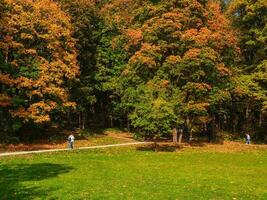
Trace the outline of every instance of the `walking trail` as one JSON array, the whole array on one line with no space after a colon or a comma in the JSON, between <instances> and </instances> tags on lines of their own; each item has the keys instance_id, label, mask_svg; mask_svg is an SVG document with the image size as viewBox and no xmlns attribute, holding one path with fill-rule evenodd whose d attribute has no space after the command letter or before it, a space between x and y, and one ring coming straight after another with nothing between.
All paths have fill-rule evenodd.
<instances>
[{"instance_id":1,"label":"walking trail","mask_svg":"<svg viewBox=\"0 0 267 200\"><path fill-rule=\"evenodd\" d=\"M0 157L9 156L22 155L29 154L44 153L51 152L68 151L71 149L56 149L42 150L30 151L26 151L12 152L0 153ZM113 144L109 145L105 145L93 146L83 147L75 148L74 150L92 149L108 148L111 147L128 146L133 145L148 144L152 142L133 142L131 143Z\"/></svg>"}]
</instances>

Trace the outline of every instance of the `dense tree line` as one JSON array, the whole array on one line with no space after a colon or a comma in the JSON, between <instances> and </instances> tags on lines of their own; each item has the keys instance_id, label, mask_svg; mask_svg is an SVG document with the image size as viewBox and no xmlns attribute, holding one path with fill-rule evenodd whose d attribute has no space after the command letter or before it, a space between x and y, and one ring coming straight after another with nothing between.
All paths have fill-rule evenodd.
<instances>
[{"instance_id":1,"label":"dense tree line","mask_svg":"<svg viewBox=\"0 0 267 200\"><path fill-rule=\"evenodd\" d=\"M267 2L263 0L238 0L226 1L204 0L55 0L0 0L0 123L1 133L8 135L16 134L26 128L48 127L53 126L85 128L94 127L110 127L117 126L130 129L142 137L167 136L175 129L182 130L189 139L194 135L204 136L214 140L221 136L221 132L228 132L237 137L246 132L250 132L256 140L266 140L267 116L267 63L266 59L267 43Z\"/></svg>"}]
</instances>

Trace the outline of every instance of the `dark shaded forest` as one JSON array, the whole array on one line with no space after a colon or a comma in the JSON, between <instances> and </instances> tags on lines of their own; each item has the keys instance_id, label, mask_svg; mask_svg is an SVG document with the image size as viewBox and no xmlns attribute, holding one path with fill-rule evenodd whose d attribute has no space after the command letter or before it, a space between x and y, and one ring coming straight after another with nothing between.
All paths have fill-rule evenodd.
<instances>
[{"instance_id":1,"label":"dark shaded forest","mask_svg":"<svg viewBox=\"0 0 267 200\"><path fill-rule=\"evenodd\" d=\"M173 131L183 132L184 140L196 137L202 137L214 141L224 138L236 139L244 137L244 133L250 133L255 141L267 142L267 0L259 0L117 0L0 0L0 130L2 141L8 142L10 138L19 137L22 132L29 132L33 136L52 127L61 129L83 129L105 127L118 127L128 129L140 138L170 137Z\"/></svg>"}]
</instances>

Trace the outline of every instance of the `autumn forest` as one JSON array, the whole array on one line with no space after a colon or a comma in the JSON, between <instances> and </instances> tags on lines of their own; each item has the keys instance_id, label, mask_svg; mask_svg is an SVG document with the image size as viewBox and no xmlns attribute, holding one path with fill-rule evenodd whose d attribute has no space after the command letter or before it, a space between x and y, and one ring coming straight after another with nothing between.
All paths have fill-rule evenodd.
<instances>
[{"instance_id":1,"label":"autumn forest","mask_svg":"<svg viewBox=\"0 0 267 200\"><path fill-rule=\"evenodd\" d=\"M183 133L183 139L199 137L215 140L228 137L235 139L244 137L244 133L250 133L254 141L267 142L267 0L262 0L0 0L0 139L7 141L12 137L19 137L20 133L28 131L32 134L54 127L65 129L85 129L95 127L118 127L130 130L139 138L164 137L170 137L174 129Z\"/></svg>"}]
</instances>

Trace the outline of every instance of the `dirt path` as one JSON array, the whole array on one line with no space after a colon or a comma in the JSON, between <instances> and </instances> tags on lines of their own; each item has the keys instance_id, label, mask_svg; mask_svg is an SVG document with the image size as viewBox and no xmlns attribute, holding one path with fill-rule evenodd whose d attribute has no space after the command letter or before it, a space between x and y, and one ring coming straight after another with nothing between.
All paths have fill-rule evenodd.
<instances>
[{"instance_id":1,"label":"dirt path","mask_svg":"<svg viewBox=\"0 0 267 200\"><path fill-rule=\"evenodd\" d=\"M66 149L53 149L45 150L29 151L11 152L4 153L0 153L0 157L9 156L21 155L30 154L41 153L54 152L65 151L69 151L71 150L64 148ZM151 142L134 142L132 143L115 144L107 145L92 146L86 147L81 147L73 150L95 149L106 148L113 147L126 146L135 145L148 144Z\"/></svg>"}]
</instances>

